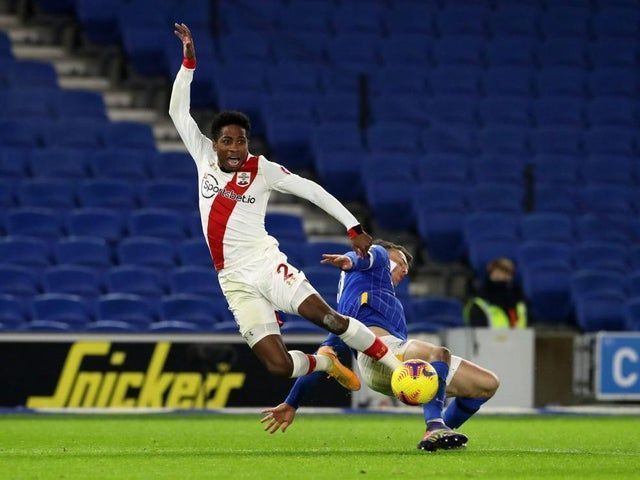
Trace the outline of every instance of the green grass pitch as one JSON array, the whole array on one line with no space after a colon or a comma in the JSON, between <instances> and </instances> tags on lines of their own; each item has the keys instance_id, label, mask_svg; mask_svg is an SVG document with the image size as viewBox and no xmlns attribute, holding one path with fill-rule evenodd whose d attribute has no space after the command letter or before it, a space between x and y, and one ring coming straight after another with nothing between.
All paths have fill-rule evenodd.
<instances>
[{"instance_id":1,"label":"green grass pitch","mask_svg":"<svg viewBox=\"0 0 640 480\"><path fill-rule=\"evenodd\" d=\"M270 435L263 432L258 415L144 415L126 416L0 415L0 479L324 479L471 479L572 478L623 479L640 478L640 419L636 417L480 417L472 419L462 430L470 436L469 446L464 450L427 453L415 449L423 429L422 418L417 415L305 415L302 411L287 432Z\"/></svg>"}]
</instances>

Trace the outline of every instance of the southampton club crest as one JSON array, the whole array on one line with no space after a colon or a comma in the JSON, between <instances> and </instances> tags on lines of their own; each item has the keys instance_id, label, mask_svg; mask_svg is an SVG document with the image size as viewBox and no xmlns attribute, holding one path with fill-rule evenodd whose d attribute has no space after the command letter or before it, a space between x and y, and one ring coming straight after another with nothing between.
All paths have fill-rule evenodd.
<instances>
[{"instance_id":1,"label":"southampton club crest","mask_svg":"<svg viewBox=\"0 0 640 480\"><path fill-rule=\"evenodd\" d=\"M241 187L249 185L251 181L251 173L249 172L238 172L236 179L236 184Z\"/></svg>"}]
</instances>

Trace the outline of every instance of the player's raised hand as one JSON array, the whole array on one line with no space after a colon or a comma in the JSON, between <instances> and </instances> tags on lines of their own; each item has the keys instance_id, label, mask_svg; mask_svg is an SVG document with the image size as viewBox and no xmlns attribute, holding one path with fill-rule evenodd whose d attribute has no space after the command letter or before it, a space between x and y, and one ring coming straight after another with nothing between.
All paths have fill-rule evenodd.
<instances>
[{"instance_id":1,"label":"player's raised hand","mask_svg":"<svg viewBox=\"0 0 640 480\"><path fill-rule=\"evenodd\" d=\"M351 240L353 248L357 255L361 257L365 257L367 253L373 242L371 236L367 233L363 231L363 232L352 238Z\"/></svg>"},{"instance_id":2,"label":"player's raised hand","mask_svg":"<svg viewBox=\"0 0 640 480\"><path fill-rule=\"evenodd\" d=\"M262 423L266 423L264 430L272 434L278 431L279 428L284 433L290 424L293 423L296 413L296 409L286 403L282 403L276 407L263 410L262 413L266 415L259 421Z\"/></svg>"},{"instance_id":3,"label":"player's raised hand","mask_svg":"<svg viewBox=\"0 0 640 480\"><path fill-rule=\"evenodd\" d=\"M191 60L195 58L195 49L193 41L192 35L189 29L184 23L179 24L174 22L174 34L182 41L183 47L183 53L184 57Z\"/></svg>"},{"instance_id":4,"label":"player's raised hand","mask_svg":"<svg viewBox=\"0 0 640 480\"><path fill-rule=\"evenodd\" d=\"M353 264L351 260L348 256L344 255L332 254L322 254L323 258L320 263L322 264L331 265L346 271L352 268Z\"/></svg>"}]
</instances>

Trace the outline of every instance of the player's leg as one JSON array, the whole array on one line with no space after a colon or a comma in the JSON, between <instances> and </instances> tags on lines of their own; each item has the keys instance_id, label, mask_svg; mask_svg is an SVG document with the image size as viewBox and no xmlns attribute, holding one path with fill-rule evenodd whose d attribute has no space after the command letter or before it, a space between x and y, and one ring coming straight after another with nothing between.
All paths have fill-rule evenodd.
<instances>
[{"instance_id":1,"label":"player's leg","mask_svg":"<svg viewBox=\"0 0 640 480\"><path fill-rule=\"evenodd\" d=\"M499 379L494 373L460 357L452 356L452 366L448 380L447 393L448 397L456 397L446 409L443 417L446 425L452 428L458 428L479 410L481 406L493 396L499 387Z\"/></svg>"},{"instance_id":2,"label":"player's leg","mask_svg":"<svg viewBox=\"0 0 640 480\"><path fill-rule=\"evenodd\" d=\"M464 435L454 431L446 425L443 416L444 404L446 392L446 381L449 374L449 365L451 361L449 349L426 342L417 340L410 340L407 344L404 354L404 360L415 359L421 359L430 363L438 374L438 389L434 398L423 406L423 411L426 427L426 432L417 447L422 450L433 451L440 449L458 448L465 445L469 439Z\"/></svg>"}]
</instances>

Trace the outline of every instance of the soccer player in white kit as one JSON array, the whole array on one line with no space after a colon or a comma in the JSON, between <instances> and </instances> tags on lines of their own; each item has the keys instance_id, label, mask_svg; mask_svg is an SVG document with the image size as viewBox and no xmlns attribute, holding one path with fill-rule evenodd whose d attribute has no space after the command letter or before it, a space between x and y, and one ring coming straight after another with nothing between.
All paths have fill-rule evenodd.
<instances>
[{"instance_id":1,"label":"soccer player in white kit","mask_svg":"<svg viewBox=\"0 0 640 480\"><path fill-rule=\"evenodd\" d=\"M400 363L383 342L358 320L339 314L326 303L306 279L304 273L287 262L286 256L279 251L277 240L266 233L264 219L270 192L274 190L292 194L310 201L344 224L357 255L364 256L373 242L352 214L336 199L314 182L290 173L286 168L263 157L250 154L248 150L249 119L241 112L221 112L213 121L211 139L201 133L190 113L190 86L196 65L195 49L192 36L186 24L175 24L175 33L183 44L183 62L174 82L170 102L169 113L177 130L196 164L199 184L199 206L204 234L224 294L242 335L257 356L272 374L294 378L317 371L325 371L348 389L355 390L361 388L357 376L341 364L330 347L311 355L298 351L287 351L281 337L275 310L297 314L339 336L348 345L393 369Z\"/></svg>"}]
</instances>

